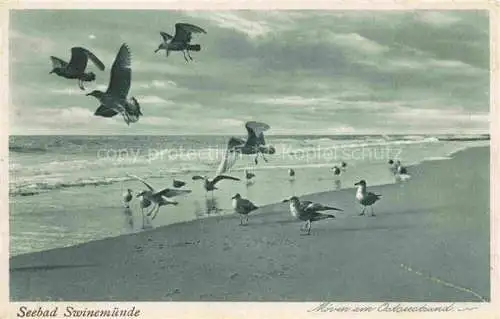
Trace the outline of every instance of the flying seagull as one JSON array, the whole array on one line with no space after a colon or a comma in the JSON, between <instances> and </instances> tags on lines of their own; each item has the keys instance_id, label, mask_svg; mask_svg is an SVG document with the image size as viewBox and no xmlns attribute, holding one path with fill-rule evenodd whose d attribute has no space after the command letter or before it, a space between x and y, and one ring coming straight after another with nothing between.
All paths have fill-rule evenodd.
<instances>
[{"instance_id":1,"label":"flying seagull","mask_svg":"<svg viewBox=\"0 0 500 319\"><path fill-rule=\"evenodd\" d=\"M185 23L175 23L175 35L173 36L165 32L159 32L163 39L163 41L155 51L155 53L163 49L166 51L166 56L169 56L170 51L182 51L186 62L190 62L186 56L186 52L190 60L194 60L193 59L190 54L190 51L200 51L202 47L198 44L190 44L192 37L192 33L202 33L206 34L205 30L197 26L191 24Z\"/></svg>"},{"instance_id":2,"label":"flying seagull","mask_svg":"<svg viewBox=\"0 0 500 319\"><path fill-rule=\"evenodd\" d=\"M93 53L86 49L81 47L73 47L71 50L71 55L70 62L68 63L61 59L53 56L50 57L53 69L49 74L55 73L57 75L69 79L77 79L80 89L84 90L83 82L90 82L95 80L96 76L93 72L84 73L85 72L89 58L102 72L105 68L104 65Z\"/></svg>"},{"instance_id":3,"label":"flying seagull","mask_svg":"<svg viewBox=\"0 0 500 319\"><path fill-rule=\"evenodd\" d=\"M249 223L248 222L248 214L253 211L259 208L257 206L249 200L247 199L242 198L240 194L238 193L232 197L232 204L233 208L236 213L240 214L240 225L244 225L243 222L243 216L245 216L245 224Z\"/></svg>"},{"instance_id":4,"label":"flying seagull","mask_svg":"<svg viewBox=\"0 0 500 319\"><path fill-rule=\"evenodd\" d=\"M255 160L255 164L258 164L258 157L260 154L266 163L267 161L263 154L274 154L276 151L273 146L266 146L264 136L264 132L268 130L271 127L269 125L261 122L250 121L245 123L245 127L248 135L246 140L240 138L232 137L229 139L227 147L229 153L236 154L240 154L249 155L256 154Z\"/></svg>"},{"instance_id":5,"label":"flying seagull","mask_svg":"<svg viewBox=\"0 0 500 319\"><path fill-rule=\"evenodd\" d=\"M127 125L137 122L142 114L138 101L133 97L129 100L126 99L129 92L131 83L131 53L127 44L123 44L120 48L118 53L112 66L109 84L106 92L95 90L87 94L88 96L92 96L98 99L101 104L94 114L95 116L112 117L118 114L122 115Z\"/></svg>"},{"instance_id":6,"label":"flying seagull","mask_svg":"<svg viewBox=\"0 0 500 319\"><path fill-rule=\"evenodd\" d=\"M144 184L148 189L141 192L136 196L139 197L141 196L145 199L150 202L154 205L150 212L146 216L152 216L151 220L155 218L158 212L160 207L170 204L173 205L177 205L178 203L169 199L169 198L190 193L191 193L191 190L184 190L165 188L158 191L156 190L148 183L143 179L134 175L128 175L128 176L138 180Z\"/></svg>"},{"instance_id":7,"label":"flying seagull","mask_svg":"<svg viewBox=\"0 0 500 319\"><path fill-rule=\"evenodd\" d=\"M358 186L357 192L356 194L356 198L363 207L362 211L359 215L361 216L365 214L365 210L367 206L371 207L372 212L371 216L375 216L372 205L382 197L381 195L370 192L367 192L366 187L366 180L362 180L358 182L353 185Z\"/></svg>"},{"instance_id":8,"label":"flying seagull","mask_svg":"<svg viewBox=\"0 0 500 319\"><path fill-rule=\"evenodd\" d=\"M298 197L294 196L293 195L290 199L286 199L282 202L290 202L289 206L292 216L307 223L300 230L307 230L307 235L310 235L311 225L313 221L318 221L324 219L331 218L335 218L335 216L324 212L329 210L342 211L344 210L338 208L327 206L309 201L300 201Z\"/></svg>"},{"instance_id":9,"label":"flying seagull","mask_svg":"<svg viewBox=\"0 0 500 319\"><path fill-rule=\"evenodd\" d=\"M225 179L230 180L240 181L240 179L238 178L226 175L218 175L211 179L207 178L209 177L198 175L192 177L192 180L203 180L204 182L204 187L207 192L210 191L212 192L212 198L213 196L213 191L217 189L216 184L220 181Z\"/></svg>"}]
</instances>

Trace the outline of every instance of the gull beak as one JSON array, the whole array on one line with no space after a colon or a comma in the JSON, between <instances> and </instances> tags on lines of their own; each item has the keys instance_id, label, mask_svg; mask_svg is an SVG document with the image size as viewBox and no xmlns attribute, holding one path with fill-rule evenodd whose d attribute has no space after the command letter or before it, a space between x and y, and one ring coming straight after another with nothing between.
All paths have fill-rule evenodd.
<instances>
[{"instance_id":1,"label":"gull beak","mask_svg":"<svg viewBox=\"0 0 500 319\"><path fill-rule=\"evenodd\" d=\"M361 184L358 182L353 185L355 186L359 186Z\"/></svg>"},{"instance_id":2,"label":"gull beak","mask_svg":"<svg viewBox=\"0 0 500 319\"><path fill-rule=\"evenodd\" d=\"M53 70L48 73L51 74L55 72Z\"/></svg>"},{"instance_id":3,"label":"gull beak","mask_svg":"<svg viewBox=\"0 0 500 319\"><path fill-rule=\"evenodd\" d=\"M232 198L231 196L231 199L235 199L236 197L236 196L235 194Z\"/></svg>"},{"instance_id":4,"label":"gull beak","mask_svg":"<svg viewBox=\"0 0 500 319\"><path fill-rule=\"evenodd\" d=\"M158 49L157 49L153 52L156 53L160 50Z\"/></svg>"},{"instance_id":5,"label":"gull beak","mask_svg":"<svg viewBox=\"0 0 500 319\"><path fill-rule=\"evenodd\" d=\"M91 96L92 94L93 93L90 93L86 94L86 96Z\"/></svg>"},{"instance_id":6,"label":"gull beak","mask_svg":"<svg viewBox=\"0 0 500 319\"><path fill-rule=\"evenodd\" d=\"M285 199L281 202L286 203L284 202L289 202L291 200L287 199Z\"/></svg>"}]
</instances>

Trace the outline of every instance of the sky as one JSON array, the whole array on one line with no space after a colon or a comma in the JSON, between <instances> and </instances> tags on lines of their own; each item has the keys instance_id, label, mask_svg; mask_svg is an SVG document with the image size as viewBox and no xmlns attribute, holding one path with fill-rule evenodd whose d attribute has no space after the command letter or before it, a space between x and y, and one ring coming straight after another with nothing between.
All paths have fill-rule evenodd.
<instances>
[{"instance_id":1,"label":"sky","mask_svg":"<svg viewBox=\"0 0 500 319\"><path fill-rule=\"evenodd\" d=\"M370 134L487 133L489 128L489 21L487 11L222 11L96 10L24 10L10 12L10 100L9 117L11 134L218 134L245 134L244 123L250 120L262 121L272 126L267 134ZM128 43L132 53L132 84L129 96L136 96L145 115L136 123L127 126L121 117L103 118L92 115L99 105L97 99L84 95L94 89L106 90L111 66L121 44ZM73 46L83 46L99 57L107 67L101 72L89 61L88 70L96 73L97 81L85 84L87 91L80 91L76 82L50 74L52 55L68 61ZM153 53L161 42L159 30L173 34L176 22L192 23L205 29L208 34L195 34L191 43L202 45L202 51L192 53L194 61L187 64L181 52L172 52L168 59L163 52Z\"/></svg>"}]
</instances>

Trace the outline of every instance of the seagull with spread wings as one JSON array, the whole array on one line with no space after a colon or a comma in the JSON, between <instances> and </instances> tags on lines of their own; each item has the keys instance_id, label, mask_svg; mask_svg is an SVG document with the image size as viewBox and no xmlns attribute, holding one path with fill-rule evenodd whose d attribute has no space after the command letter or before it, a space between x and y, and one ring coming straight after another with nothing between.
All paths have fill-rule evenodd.
<instances>
[{"instance_id":1,"label":"seagull with spread wings","mask_svg":"<svg viewBox=\"0 0 500 319\"><path fill-rule=\"evenodd\" d=\"M200 51L202 47L198 44L190 44L192 37L192 33L202 33L206 34L205 30L197 26L191 24L185 23L175 23L175 32L174 36L171 35L165 32L160 32L163 39L163 41L155 51L155 53L163 49L166 51L166 56L169 56L170 51L182 51L186 62L190 62L186 56L186 52L190 60L194 60L193 59L190 54L190 51Z\"/></svg>"},{"instance_id":2,"label":"seagull with spread wings","mask_svg":"<svg viewBox=\"0 0 500 319\"><path fill-rule=\"evenodd\" d=\"M118 53L112 66L109 84L106 92L95 90L87 94L88 96L92 96L98 99L101 104L94 114L95 116L112 117L118 114L122 115L127 125L137 122L142 114L138 101L133 97L129 100L126 99L129 92L131 84L131 53L127 44L123 44L120 48Z\"/></svg>"},{"instance_id":3,"label":"seagull with spread wings","mask_svg":"<svg viewBox=\"0 0 500 319\"><path fill-rule=\"evenodd\" d=\"M258 162L258 158L260 154L266 163L268 161L263 154L274 154L276 151L274 147L270 145L266 145L264 137L264 132L268 130L270 126L262 122L250 121L245 123L245 127L248 135L246 140L240 138L232 137L229 139L223 159L220 164L218 171L219 174L223 173L229 170L234 164L236 162L237 156L241 154L248 155L257 154L254 160L256 165Z\"/></svg>"},{"instance_id":4,"label":"seagull with spread wings","mask_svg":"<svg viewBox=\"0 0 500 319\"><path fill-rule=\"evenodd\" d=\"M204 182L204 187L206 191L206 192L211 191L212 193L212 199L213 197L213 191L217 189L218 189L215 185L220 181L225 179L230 180L240 181L240 179L238 178L226 175L217 175L212 179L206 176L196 175L192 177L192 180L203 180Z\"/></svg>"},{"instance_id":5,"label":"seagull with spread wings","mask_svg":"<svg viewBox=\"0 0 500 319\"><path fill-rule=\"evenodd\" d=\"M151 202L153 204L153 208L151 210L147 215L148 216L152 215L151 219L155 218L161 206L169 205L177 205L178 202L170 200L171 197L173 197L186 194L191 193L191 190L177 189L165 188L158 191L143 179L134 175L127 175L143 183L148 189L141 192L137 194L137 198L138 197L142 196L147 202Z\"/></svg>"},{"instance_id":6,"label":"seagull with spread wings","mask_svg":"<svg viewBox=\"0 0 500 319\"><path fill-rule=\"evenodd\" d=\"M52 68L53 68L49 74L55 73L57 75L69 79L77 79L80 89L84 90L83 82L90 82L95 80L96 75L92 72L85 73L89 58L102 72L105 68L104 64L93 53L86 49L81 47L73 47L71 50L71 55L70 62L68 63L61 59L53 56L50 57L52 64Z\"/></svg>"},{"instance_id":7,"label":"seagull with spread wings","mask_svg":"<svg viewBox=\"0 0 500 319\"><path fill-rule=\"evenodd\" d=\"M293 196L289 199L282 200L285 202L289 202L290 213L294 217L307 223L300 230L307 230L307 235L310 235L312 221L318 221L324 219L331 218L335 218L335 216L331 214L324 212L329 210L344 211L341 209L324 205L319 203L315 203L310 201L300 201L297 196Z\"/></svg>"}]
</instances>

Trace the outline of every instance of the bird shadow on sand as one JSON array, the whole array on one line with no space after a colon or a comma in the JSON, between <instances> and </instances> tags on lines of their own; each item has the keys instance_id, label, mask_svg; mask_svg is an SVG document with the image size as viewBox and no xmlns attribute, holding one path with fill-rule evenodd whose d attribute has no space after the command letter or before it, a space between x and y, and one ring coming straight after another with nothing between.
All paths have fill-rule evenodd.
<instances>
[{"instance_id":1,"label":"bird shadow on sand","mask_svg":"<svg viewBox=\"0 0 500 319\"><path fill-rule=\"evenodd\" d=\"M12 272L29 271L41 271L39 270L45 271L59 269L73 268L94 267L99 266L96 264L78 264L76 265L44 265L30 266L16 267L10 268L11 273Z\"/></svg>"},{"instance_id":2,"label":"bird shadow on sand","mask_svg":"<svg viewBox=\"0 0 500 319\"><path fill-rule=\"evenodd\" d=\"M311 234L316 233L338 233L345 232L368 231L374 230L383 231L388 231L392 230L394 231L406 229L412 229L416 227L413 225L398 225L394 226L378 225L369 225L365 227L344 227L340 226L337 228L333 228L321 227L314 228L314 222L312 231L311 229Z\"/></svg>"}]
</instances>

